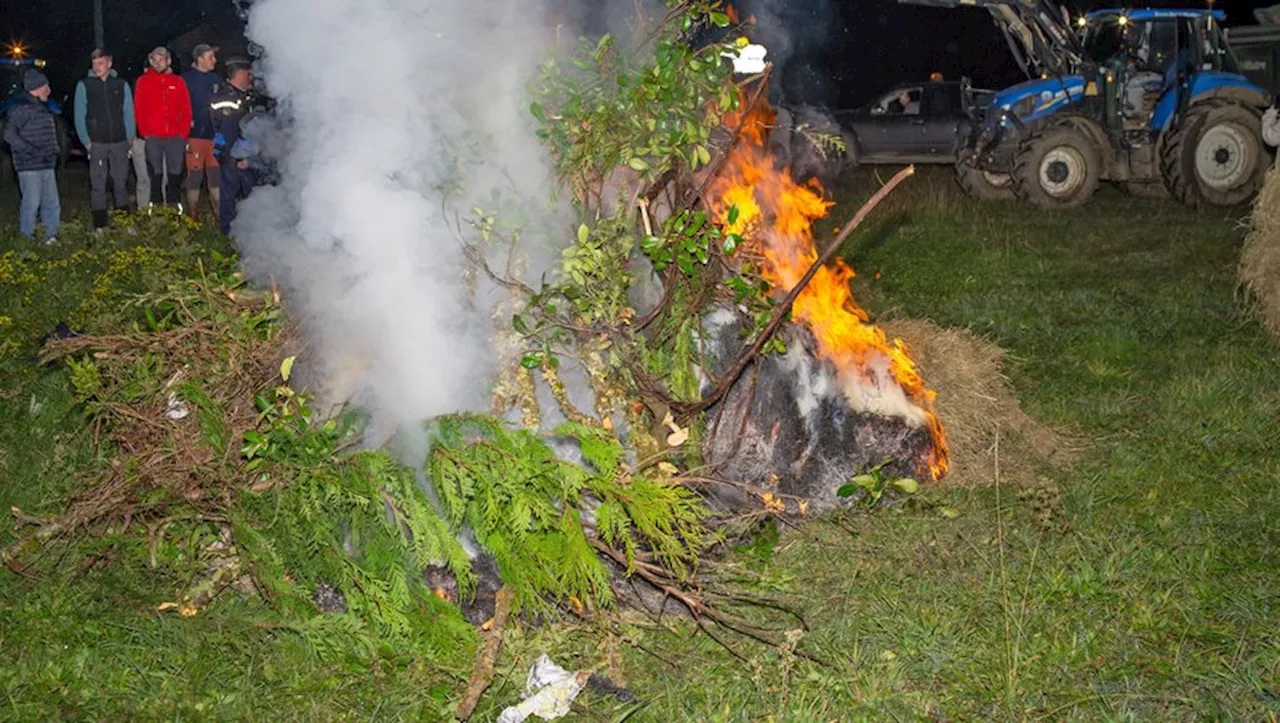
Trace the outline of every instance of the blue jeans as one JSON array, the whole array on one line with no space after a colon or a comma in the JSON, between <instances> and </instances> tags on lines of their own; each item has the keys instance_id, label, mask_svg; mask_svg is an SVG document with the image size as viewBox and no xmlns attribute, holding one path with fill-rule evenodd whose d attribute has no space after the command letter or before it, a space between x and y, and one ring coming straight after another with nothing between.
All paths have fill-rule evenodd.
<instances>
[{"instance_id":1,"label":"blue jeans","mask_svg":"<svg viewBox=\"0 0 1280 723\"><path fill-rule=\"evenodd\" d=\"M46 238L55 238L59 226L61 210L54 169L34 171L19 171L18 175L21 196L19 218L20 233L25 237L31 238L34 234L38 215L44 226Z\"/></svg>"}]
</instances>

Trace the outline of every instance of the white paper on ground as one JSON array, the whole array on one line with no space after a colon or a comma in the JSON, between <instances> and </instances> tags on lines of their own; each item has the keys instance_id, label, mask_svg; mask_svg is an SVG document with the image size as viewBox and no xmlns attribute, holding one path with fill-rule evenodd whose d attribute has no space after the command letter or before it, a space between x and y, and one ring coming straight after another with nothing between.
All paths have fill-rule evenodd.
<instances>
[{"instance_id":1,"label":"white paper on ground","mask_svg":"<svg viewBox=\"0 0 1280 723\"><path fill-rule=\"evenodd\" d=\"M506 708L497 719L499 723L521 723L532 715L545 720L560 718L569 712L572 702L583 690L590 675L588 671L569 672L554 663L546 654L541 654L529 671L524 692L525 698L517 705Z\"/></svg>"}]
</instances>

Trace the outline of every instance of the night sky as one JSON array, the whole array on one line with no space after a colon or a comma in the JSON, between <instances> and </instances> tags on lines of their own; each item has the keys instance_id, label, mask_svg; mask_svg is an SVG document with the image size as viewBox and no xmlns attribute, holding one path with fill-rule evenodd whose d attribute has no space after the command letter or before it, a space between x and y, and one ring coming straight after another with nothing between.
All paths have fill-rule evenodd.
<instances>
[{"instance_id":1,"label":"night sky","mask_svg":"<svg viewBox=\"0 0 1280 723\"><path fill-rule=\"evenodd\" d=\"M774 14L789 38L760 37L782 63L779 90L788 101L821 104L836 109L857 106L893 83L923 79L936 70L949 77L970 76L977 84L995 88L1019 81L1020 75L986 11L977 9L951 10L900 6L893 0L737 0L743 15L780 7ZM47 59L56 96L71 94L74 81L86 72L93 41L92 0L6 0L0 14L0 41L22 39L36 56ZM231 30L239 26L231 0L103 0L106 10L105 37L122 75L131 80L141 72L146 52L206 21ZM1228 23L1252 24L1252 9L1276 3L1280 0L1220 0L1216 5L1228 13ZM1141 5L1204 7L1202 3L1169 1L1137 2ZM1115 6L1115 2L1068 2L1068 7ZM181 57L175 65L185 66L190 60Z\"/></svg>"}]
</instances>

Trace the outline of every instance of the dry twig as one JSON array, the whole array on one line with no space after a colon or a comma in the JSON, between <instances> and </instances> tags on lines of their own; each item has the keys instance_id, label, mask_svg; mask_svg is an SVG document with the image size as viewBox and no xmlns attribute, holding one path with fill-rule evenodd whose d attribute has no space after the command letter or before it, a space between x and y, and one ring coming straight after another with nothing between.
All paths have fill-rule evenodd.
<instances>
[{"instance_id":1,"label":"dry twig","mask_svg":"<svg viewBox=\"0 0 1280 723\"><path fill-rule=\"evenodd\" d=\"M489 630L484 645L477 658L463 698L457 707L457 719L466 721L470 717L478 703L480 698L492 682L493 674L504 631L509 617L512 599L511 590L505 586L496 593L495 610L492 626Z\"/></svg>"}]
</instances>

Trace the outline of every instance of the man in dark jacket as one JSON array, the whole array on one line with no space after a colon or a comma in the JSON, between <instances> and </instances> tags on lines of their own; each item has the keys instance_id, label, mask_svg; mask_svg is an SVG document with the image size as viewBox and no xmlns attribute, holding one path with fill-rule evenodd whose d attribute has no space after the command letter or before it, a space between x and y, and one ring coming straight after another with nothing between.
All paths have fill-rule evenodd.
<instances>
[{"instance_id":1,"label":"man in dark jacket","mask_svg":"<svg viewBox=\"0 0 1280 723\"><path fill-rule=\"evenodd\" d=\"M209 108L214 129L214 154L218 158L221 178L220 228L224 234L229 234L231 224L236 214L236 203L240 196L247 196L254 184L253 173L246 158L234 158L232 152L241 140L241 122L251 109L252 76L249 61L242 59L231 59L226 62L228 80L214 97Z\"/></svg>"},{"instance_id":2,"label":"man in dark jacket","mask_svg":"<svg viewBox=\"0 0 1280 723\"><path fill-rule=\"evenodd\" d=\"M4 131L4 141L10 146L14 167L18 175L21 195L19 219L20 233L29 238L34 237L37 215L44 226L47 243L55 243L61 211L54 169L59 155L59 146L55 118L45 105L50 93L49 80L39 71L27 70L23 78L24 95L8 113Z\"/></svg>"},{"instance_id":3,"label":"man in dark jacket","mask_svg":"<svg viewBox=\"0 0 1280 723\"><path fill-rule=\"evenodd\" d=\"M75 126L78 137L88 153L90 170L91 206L94 229L106 227L108 219L106 186L109 175L112 182L115 209L127 209L127 188L130 148L136 135L132 94L129 85L118 77L112 67L112 55L100 48L91 52L91 70L88 77L77 84L75 95Z\"/></svg>"},{"instance_id":4,"label":"man in dark jacket","mask_svg":"<svg viewBox=\"0 0 1280 723\"><path fill-rule=\"evenodd\" d=\"M220 173L218 167L218 161L213 154L213 123L208 111L222 79L215 72L217 48L203 43L194 48L192 69L182 75L190 96L190 103L193 111L191 131L187 143L186 161L187 177L186 181L187 213L194 219L199 201L201 183L207 179L210 199L216 216L219 212Z\"/></svg>"}]
</instances>

